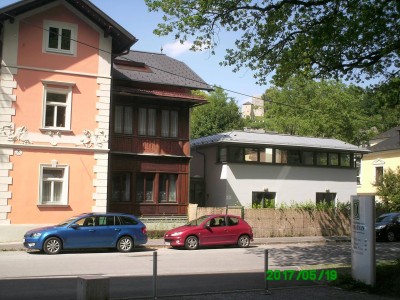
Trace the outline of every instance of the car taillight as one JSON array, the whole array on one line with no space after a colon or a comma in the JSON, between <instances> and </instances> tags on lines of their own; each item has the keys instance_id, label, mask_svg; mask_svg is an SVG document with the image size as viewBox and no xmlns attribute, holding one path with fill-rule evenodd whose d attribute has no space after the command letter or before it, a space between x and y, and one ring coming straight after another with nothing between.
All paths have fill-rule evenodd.
<instances>
[{"instance_id":1,"label":"car taillight","mask_svg":"<svg viewBox=\"0 0 400 300\"><path fill-rule=\"evenodd\" d=\"M142 227L142 232L143 234L147 234L147 229L144 225L144 227Z\"/></svg>"}]
</instances>

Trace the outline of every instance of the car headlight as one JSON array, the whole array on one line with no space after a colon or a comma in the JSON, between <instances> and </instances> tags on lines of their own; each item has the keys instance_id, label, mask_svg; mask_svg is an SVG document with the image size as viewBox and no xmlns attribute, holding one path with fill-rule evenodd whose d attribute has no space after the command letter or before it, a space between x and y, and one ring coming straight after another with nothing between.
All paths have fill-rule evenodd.
<instances>
[{"instance_id":1,"label":"car headlight","mask_svg":"<svg viewBox=\"0 0 400 300\"><path fill-rule=\"evenodd\" d=\"M182 232L174 232L176 233L172 233L171 236L178 236L182 234Z\"/></svg>"},{"instance_id":2,"label":"car headlight","mask_svg":"<svg viewBox=\"0 0 400 300\"><path fill-rule=\"evenodd\" d=\"M31 236L32 237L36 238L41 236L43 234L41 233L35 233L31 234Z\"/></svg>"},{"instance_id":3,"label":"car headlight","mask_svg":"<svg viewBox=\"0 0 400 300\"><path fill-rule=\"evenodd\" d=\"M378 230L382 229L386 227L386 225L378 225L380 226L376 226L375 229Z\"/></svg>"}]
</instances>

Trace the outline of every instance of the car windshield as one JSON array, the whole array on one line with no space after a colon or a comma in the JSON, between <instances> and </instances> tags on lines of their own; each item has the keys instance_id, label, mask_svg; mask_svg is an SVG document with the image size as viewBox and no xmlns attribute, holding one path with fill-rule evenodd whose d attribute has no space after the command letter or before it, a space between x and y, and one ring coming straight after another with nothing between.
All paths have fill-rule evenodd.
<instances>
[{"instance_id":1,"label":"car windshield","mask_svg":"<svg viewBox=\"0 0 400 300\"><path fill-rule=\"evenodd\" d=\"M376 220L376 223L387 223L391 222L394 218L396 216L392 215L381 215L383 216L379 216Z\"/></svg>"},{"instance_id":2,"label":"car windshield","mask_svg":"<svg viewBox=\"0 0 400 300\"><path fill-rule=\"evenodd\" d=\"M206 216L203 216L194 220L191 221L186 224L188 226L196 226L200 225L203 221L207 219L210 216L204 215Z\"/></svg>"},{"instance_id":3,"label":"car windshield","mask_svg":"<svg viewBox=\"0 0 400 300\"><path fill-rule=\"evenodd\" d=\"M72 217L54 226L58 227L62 227L65 226L70 223L75 221L79 218L75 216L76 217Z\"/></svg>"}]
</instances>

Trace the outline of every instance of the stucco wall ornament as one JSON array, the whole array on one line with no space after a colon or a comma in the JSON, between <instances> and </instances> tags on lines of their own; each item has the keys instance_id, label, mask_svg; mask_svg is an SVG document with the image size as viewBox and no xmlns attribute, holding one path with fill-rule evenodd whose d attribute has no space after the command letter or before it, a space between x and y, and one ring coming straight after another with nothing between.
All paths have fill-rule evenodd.
<instances>
[{"instance_id":1,"label":"stucco wall ornament","mask_svg":"<svg viewBox=\"0 0 400 300\"><path fill-rule=\"evenodd\" d=\"M1 130L1 134L5 136L7 136L7 140L16 143L14 142L19 142L22 144L32 144L32 143L29 138L29 135L28 130L26 126L17 127L15 131L13 125L5 125Z\"/></svg>"},{"instance_id":2,"label":"stucco wall ornament","mask_svg":"<svg viewBox=\"0 0 400 300\"><path fill-rule=\"evenodd\" d=\"M105 132L101 130L96 133L90 130L85 129L84 131L83 129L83 136L78 145L82 145L87 148L90 148L94 146L101 147L99 148L103 147L103 144L108 142L108 138L105 133Z\"/></svg>"},{"instance_id":3,"label":"stucco wall ornament","mask_svg":"<svg viewBox=\"0 0 400 300\"><path fill-rule=\"evenodd\" d=\"M58 131L47 131L46 133L51 139L50 144L53 146L57 146L58 142L58 141L61 137L61 133Z\"/></svg>"}]
</instances>

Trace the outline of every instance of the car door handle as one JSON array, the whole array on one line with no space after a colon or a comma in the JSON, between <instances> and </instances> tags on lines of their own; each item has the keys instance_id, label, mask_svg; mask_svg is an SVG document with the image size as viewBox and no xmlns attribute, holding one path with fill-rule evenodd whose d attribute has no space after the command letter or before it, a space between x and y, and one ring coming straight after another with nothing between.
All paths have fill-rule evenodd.
<instances>
[{"instance_id":1,"label":"car door handle","mask_svg":"<svg viewBox=\"0 0 400 300\"><path fill-rule=\"evenodd\" d=\"M95 232L95 230L93 229L89 229L89 232Z\"/></svg>"},{"instance_id":2,"label":"car door handle","mask_svg":"<svg viewBox=\"0 0 400 300\"><path fill-rule=\"evenodd\" d=\"M119 232L120 231L122 230L118 228L115 228L114 230Z\"/></svg>"}]
</instances>

